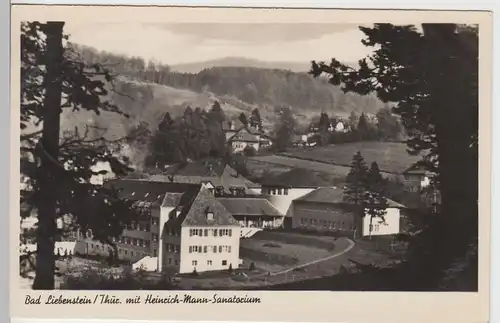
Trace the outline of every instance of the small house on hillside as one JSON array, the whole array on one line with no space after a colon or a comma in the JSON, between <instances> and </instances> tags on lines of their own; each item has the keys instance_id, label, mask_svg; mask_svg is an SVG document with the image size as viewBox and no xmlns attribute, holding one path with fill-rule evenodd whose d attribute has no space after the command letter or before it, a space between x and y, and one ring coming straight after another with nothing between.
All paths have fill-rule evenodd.
<instances>
[{"instance_id":1,"label":"small house on hillside","mask_svg":"<svg viewBox=\"0 0 500 323\"><path fill-rule=\"evenodd\" d=\"M409 191L413 192L417 192L430 185L431 179L434 175L432 172L430 172L423 167L419 165L413 165L407 169L403 173L403 177L405 186L407 187Z\"/></svg>"},{"instance_id":2,"label":"small house on hillside","mask_svg":"<svg viewBox=\"0 0 500 323\"><path fill-rule=\"evenodd\" d=\"M252 147L256 151L262 148L271 146L272 144L271 138L263 132L254 127L242 125L240 121L241 126L237 128L231 123L225 131L226 139L231 146L233 152L240 152L244 151L248 147Z\"/></svg>"},{"instance_id":3,"label":"small house on hillside","mask_svg":"<svg viewBox=\"0 0 500 323\"><path fill-rule=\"evenodd\" d=\"M354 206L344 201L343 196L343 189L335 187L321 187L293 201L293 210L292 227L298 229L335 232L357 237L392 235L400 233L401 211L406 207L392 200L387 200L388 204L385 216L381 218L376 217L372 219L370 225L370 216L366 214L361 220L356 212ZM376 206L368 206L368 208Z\"/></svg>"}]
</instances>

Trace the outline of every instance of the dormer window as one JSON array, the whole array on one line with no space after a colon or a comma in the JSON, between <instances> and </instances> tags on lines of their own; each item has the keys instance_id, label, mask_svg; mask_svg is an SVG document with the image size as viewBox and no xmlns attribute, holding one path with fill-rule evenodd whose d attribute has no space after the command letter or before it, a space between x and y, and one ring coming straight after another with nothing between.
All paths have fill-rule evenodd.
<instances>
[{"instance_id":1,"label":"dormer window","mask_svg":"<svg viewBox=\"0 0 500 323\"><path fill-rule=\"evenodd\" d=\"M206 216L208 221L213 221L214 219L214 213L210 211L207 211Z\"/></svg>"}]
</instances>

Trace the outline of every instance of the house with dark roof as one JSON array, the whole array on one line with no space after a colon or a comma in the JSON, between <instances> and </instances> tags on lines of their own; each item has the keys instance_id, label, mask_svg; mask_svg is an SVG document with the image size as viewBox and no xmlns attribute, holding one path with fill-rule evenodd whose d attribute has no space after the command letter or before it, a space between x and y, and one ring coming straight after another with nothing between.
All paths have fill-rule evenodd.
<instances>
[{"instance_id":1,"label":"house with dark roof","mask_svg":"<svg viewBox=\"0 0 500 323\"><path fill-rule=\"evenodd\" d=\"M273 177L266 178L261 184L262 185L261 194L267 196L267 198L270 202L278 211L286 216L285 225L290 224L288 218L291 218L293 210L291 207L293 200L301 197L320 187L330 186L331 184L327 179L323 177L319 173L306 169L296 168Z\"/></svg>"},{"instance_id":2,"label":"house with dark roof","mask_svg":"<svg viewBox=\"0 0 500 323\"><path fill-rule=\"evenodd\" d=\"M260 185L252 182L240 174L233 168L217 159L208 159L205 160L170 166L166 171L161 174L157 174L149 176L145 180L149 181L160 182L183 183L200 184L204 187L212 191L218 190L222 190L226 193L230 193L237 190L242 190L247 193L260 190Z\"/></svg>"},{"instance_id":3,"label":"house with dark roof","mask_svg":"<svg viewBox=\"0 0 500 323\"><path fill-rule=\"evenodd\" d=\"M268 147L272 145L272 141L270 137L261 129L257 127L253 127L249 125L245 125L239 120L234 120L223 123L223 130L225 134L227 142L230 144L233 152L242 152L247 147L253 147L257 151L264 147Z\"/></svg>"},{"instance_id":4,"label":"house with dark roof","mask_svg":"<svg viewBox=\"0 0 500 323\"><path fill-rule=\"evenodd\" d=\"M240 226L246 228L257 228L261 229L268 228L275 228L280 227L283 223L284 215L275 208L266 198L258 196L246 196L242 197L221 197L216 199L229 211L235 220L239 222Z\"/></svg>"},{"instance_id":5,"label":"house with dark roof","mask_svg":"<svg viewBox=\"0 0 500 323\"><path fill-rule=\"evenodd\" d=\"M220 270L231 268L236 269L240 263L239 258L240 226L223 204L214 197L213 193L201 186L198 191L186 192L182 195L167 193L161 206L159 225L160 242L158 260L158 270L169 269L179 273L187 273Z\"/></svg>"},{"instance_id":6,"label":"house with dark roof","mask_svg":"<svg viewBox=\"0 0 500 323\"><path fill-rule=\"evenodd\" d=\"M402 218L401 210L406 209L403 205L387 198L387 206L383 217L372 217L368 215L368 209L377 206L373 205L366 206L365 214L361 219L355 206L345 201L344 198L343 189L338 187L323 187L314 190L307 194L293 201L293 210L292 227L298 229L335 232L344 234L355 237L391 235L400 233L400 225Z\"/></svg>"},{"instance_id":7,"label":"house with dark roof","mask_svg":"<svg viewBox=\"0 0 500 323\"><path fill-rule=\"evenodd\" d=\"M403 174L404 183L408 190L414 192L418 192L424 188L430 185L431 179L434 174L430 172L423 167L419 165L413 165L406 169Z\"/></svg>"}]
</instances>

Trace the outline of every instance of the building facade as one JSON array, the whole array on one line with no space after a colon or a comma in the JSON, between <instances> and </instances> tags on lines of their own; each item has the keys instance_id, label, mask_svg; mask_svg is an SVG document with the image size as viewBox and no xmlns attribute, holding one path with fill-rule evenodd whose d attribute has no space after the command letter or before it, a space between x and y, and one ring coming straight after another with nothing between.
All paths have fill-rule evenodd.
<instances>
[{"instance_id":1,"label":"building facade","mask_svg":"<svg viewBox=\"0 0 500 323\"><path fill-rule=\"evenodd\" d=\"M297 199L311 192L320 187L328 186L330 183L313 171L297 168L274 177L265 179L262 184L261 192L278 211L285 216L284 225L288 225L289 219L293 218L293 213L292 202Z\"/></svg>"},{"instance_id":2,"label":"building facade","mask_svg":"<svg viewBox=\"0 0 500 323\"><path fill-rule=\"evenodd\" d=\"M401 227L401 210L406 209L403 205L391 200L387 200L388 206L385 210L383 217L371 217L366 208L362 218L354 206L343 201L343 189L335 187L325 187L317 189L293 202L293 210L292 227L298 229L318 231L326 231L356 237L391 235L400 233Z\"/></svg>"}]
</instances>

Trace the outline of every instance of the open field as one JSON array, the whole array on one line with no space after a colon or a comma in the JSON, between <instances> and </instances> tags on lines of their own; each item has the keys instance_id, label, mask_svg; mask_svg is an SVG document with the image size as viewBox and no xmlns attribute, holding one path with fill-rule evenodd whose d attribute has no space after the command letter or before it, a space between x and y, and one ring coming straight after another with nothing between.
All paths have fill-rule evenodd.
<instances>
[{"instance_id":1,"label":"open field","mask_svg":"<svg viewBox=\"0 0 500 323\"><path fill-rule=\"evenodd\" d=\"M333 181L336 179L343 180L349 171L349 167L335 165L331 165L324 163L310 161L297 158L293 158L285 156L275 155L271 155L267 156L257 156L248 158L247 165L248 170L255 176L262 176L263 172L265 171L273 175L277 175L295 168L301 168L311 170L323 174Z\"/></svg>"},{"instance_id":2,"label":"open field","mask_svg":"<svg viewBox=\"0 0 500 323\"><path fill-rule=\"evenodd\" d=\"M352 160L353 155L359 150L368 165L375 160L383 172L400 174L410 166L421 158L418 156L412 156L408 154L406 144L402 143L380 142L357 142L320 147L302 148L293 148L280 155L300 158L306 160L328 163L335 165L348 167Z\"/></svg>"}]
</instances>

